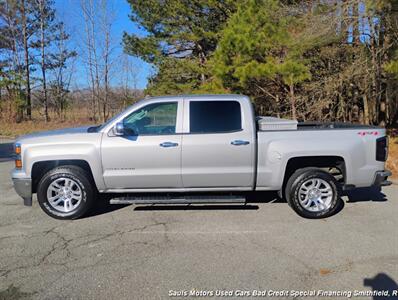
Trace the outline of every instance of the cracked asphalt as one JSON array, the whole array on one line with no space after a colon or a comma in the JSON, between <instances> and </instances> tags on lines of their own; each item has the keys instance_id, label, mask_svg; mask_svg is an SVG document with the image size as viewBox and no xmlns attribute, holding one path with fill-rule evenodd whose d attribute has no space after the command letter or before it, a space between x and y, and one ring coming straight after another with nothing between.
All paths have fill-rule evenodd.
<instances>
[{"instance_id":1,"label":"cracked asphalt","mask_svg":"<svg viewBox=\"0 0 398 300\"><path fill-rule=\"evenodd\" d=\"M257 198L264 203L254 203L246 208L241 206L169 207L101 206L91 217L73 221L59 221L46 216L35 201L32 207L24 207L20 198L15 194L9 175L14 163L9 161L0 163L0 298L26 299L168 299L170 291L193 290L320 290L348 290L397 289L398 271L398 186L383 188L383 193L369 189L357 191L344 198L346 202L342 212L330 218L321 220L307 220L299 217L284 203L275 200L273 194L260 194Z\"/></svg>"}]
</instances>

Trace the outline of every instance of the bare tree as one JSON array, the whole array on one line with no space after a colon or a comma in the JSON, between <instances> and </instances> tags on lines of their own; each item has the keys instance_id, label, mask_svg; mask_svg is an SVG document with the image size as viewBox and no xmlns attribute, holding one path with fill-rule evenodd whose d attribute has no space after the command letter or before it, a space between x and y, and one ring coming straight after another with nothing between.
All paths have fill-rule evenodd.
<instances>
[{"instance_id":1,"label":"bare tree","mask_svg":"<svg viewBox=\"0 0 398 300\"><path fill-rule=\"evenodd\" d=\"M65 112L67 104L67 97L72 77L74 73L75 60L77 53L68 49L67 43L69 39L69 35L65 32L63 22L57 24L56 28L57 32L56 31L57 38L55 41L55 50L51 57L52 63L53 79L50 83L51 89L50 88L52 99L54 100L55 108L59 118L64 121L65 117Z\"/></svg>"},{"instance_id":2,"label":"bare tree","mask_svg":"<svg viewBox=\"0 0 398 300\"><path fill-rule=\"evenodd\" d=\"M111 55L114 49L111 45L115 44L115 40L113 42L111 33L112 27L115 17L112 7L108 4L106 0L101 0L100 7L101 5L100 16L100 24L101 34L104 38L101 44L102 44L103 70L103 79L104 91L102 99L102 120L105 121L109 118L109 106L110 74L111 69L112 65Z\"/></svg>"},{"instance_id":3,"label":"bare tree","mask_svg":"<svg viewBox=\"0 0 398 300\"><path fill-rule=\"evenodd\" d=\"M54 29L52 25L55 16L55 12L51 6L52 3L45 0L35 0L37 18L39 25L39 34L40 54L41 58L40 62L40 66L42 75L43 98L44 108L44 113L45 121L49 122L48 103L48 99L47 82L46 73L48 65L47 61L47 48L53 39L51 29Z\"/></svg>"},{"instance_id":4,"label":"bare tree","mask_svg":"<svg viewBox=\"0 0 398 300\"><path fill-rule=\"evenodd\" d=\"M120 64L119 68L122 70L120 78L120 85L122 89L121 93L122 99L121 104L123 108L128 104L136 100L137 96L141 95L137 88L138 82L138 78L140 71L140 67L132 61L132 59L128 54L123 53L120 58Z\"/></svg>"},{"instance_id":5,"label":"bare tree","mask_svg":"<svg viewBox=\"0 0 398 300\"><path fill-rule=\"evenodd\" d=\"M30 69L30 53L29 44L28 21L28 16L27 5L26 0L21 0L20 7L21 16L22 34L23 41L24 57L25 74L26 88L26 109L27 119L31 119L31 92Z\"/></svg>"},{"instance_id":6,"label":"bare tree","mask_svg":"<svg viewBox=\"0 0 398 300\"><path fill-rule=\"evenodd\" d=\"M114 49L115 42L112 36L112 27L115 17L112 7L107 0L81 0L81 9L85 27L84 29L85 33L84 47L85 53L85 62L88 72L91 93L92 111L92 117L95 122L98 116L101 121L105 121L109 116L110 86L110 77L112 65L112 53Z\"/></svg>"},{"instance_id":7,"label":"bare tree","mask_svg":"<svg viewBox=\"0 0 398 300\"><path fill-rule=\"evenodd\" d=\"M93 0L81 0L81 8L84 20L85 26L85 34L86 38L84 47L86 51L86 64L88 71L89 81L91 93L92 118L94 122L97 121L97 108L99 101L99 71L96 46L95 40L96 32L96 28L94 4Z\"/></svg>"}]
</instances>

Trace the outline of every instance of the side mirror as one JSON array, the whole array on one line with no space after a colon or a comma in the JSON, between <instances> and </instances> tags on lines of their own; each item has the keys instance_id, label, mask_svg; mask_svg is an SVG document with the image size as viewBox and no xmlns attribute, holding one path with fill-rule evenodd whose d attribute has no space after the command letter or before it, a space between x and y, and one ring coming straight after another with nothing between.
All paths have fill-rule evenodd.
<instances>
[{"instance_id":1,"label":"side mirror","mask_svg":"<svg viewBox=\"0 0 398 300\"><path fill-rule=\"evenodd\" d=\"M117 123L113 130L115 135L120 136L121 136L125 135L125 131L124 124L120 122L121 123Z\"/></svg>"}]
</instances>

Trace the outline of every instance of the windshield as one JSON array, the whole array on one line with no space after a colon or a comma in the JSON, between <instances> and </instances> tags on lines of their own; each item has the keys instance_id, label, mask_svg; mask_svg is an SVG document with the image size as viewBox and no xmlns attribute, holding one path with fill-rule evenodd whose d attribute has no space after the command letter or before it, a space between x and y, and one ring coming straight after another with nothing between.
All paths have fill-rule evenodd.
<instances>
[{"instance_id":1,"label":"windshield","mask_svg":"<svg viewBox=\"0 0 398 300\"><path fill-rule=\"evenodd\" d=\"M133 105L129 106L124 109L108 120L107 121L96 128L96 132L98 132L102 130L104 128L109 124L116 120L118 118L124 113L126 113L124 112L132 106Z\"/></svg>"}]
</instances>

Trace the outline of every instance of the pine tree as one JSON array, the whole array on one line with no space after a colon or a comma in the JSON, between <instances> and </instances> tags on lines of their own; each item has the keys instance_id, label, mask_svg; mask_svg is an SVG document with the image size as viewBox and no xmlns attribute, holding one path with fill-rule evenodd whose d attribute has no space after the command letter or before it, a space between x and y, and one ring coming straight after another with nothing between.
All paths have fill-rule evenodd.
<instances>
[{"instance_id":1,"label":"pine tree","mask_svg":"<svg viewBox=\"0 0 398 300\"><path fill-rule=\"evenodd\" d=\"M8 0L0 2L0 28L1 38L0 46L1 52L1 68L0 81L1 87L6 89L10 101L12 101L17 111L15 118L17 122L22 121L26 111L26 117L30 117L31 104L30 97L30 78L29 76L31 64L30 62L31 56L29 52L29 45L28 41L31 36L34 26L32 20L25 15L30 5L24 2ZM8 112L12 114L11 107Z\"/></svg>"},{"instance_id":2,"label":"pine tree","mask_svg":"<svg viewBox=\"0 0 398 300\"><path fill-rule=\"evenodd\" d=\"M273 0L249 0L242 3L235 14L231 17L222 33L222 37L212 62L215 76L222 81L223 86L233 91L242 92L253 96L254 89L271 96L278 102L278 98L268 88L269 83L284 88L288 94L290 99L290 109L292 117L296 119L295 86L311 77L309 70L302 58L301 48L292 37L288 27L295 23L293 19L282 14L279 1Z\"/></svg>"},{"instance_id":3,"label":"pine tree","mask_svg":"<svg viewBox=\"0 0 398 300\"><path fill-rule=\"evenodd\" d=\"M26 117L31 120L32 116L32 97L31 84L32 86L31 77L31 66L33 65L32 50L32 46L36 44L34 40L34 34L37 30L39 26L37 20L33 15L35 9L34 0L22 0L18 2L17 6L20 16L20 23L22 35L23 54L24 60L25 91L26 97Z\"/></svg>"},{"instance_id":4,"label":"pine tree","mask_svg":"<svg viewBox=\"0 0 398 300\"><path fill-rule=\"evenodd\" d=\"M157 72L150 80L148 91L150 94L181 93L191 92L207 80L208 76L206 68L208 59L216 48L220 30L228 18L235 9L235 0L173 0L169 1L151 0L129 0L132 10L131 20L139 24L148 34L144 38L134 34L125 34L123 39L125 50L128 54L140 57L145 61L154 65Z\"/></svg>"}]
</instances>

